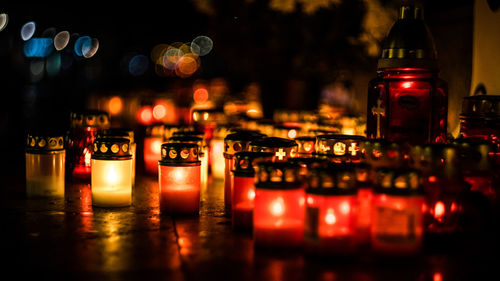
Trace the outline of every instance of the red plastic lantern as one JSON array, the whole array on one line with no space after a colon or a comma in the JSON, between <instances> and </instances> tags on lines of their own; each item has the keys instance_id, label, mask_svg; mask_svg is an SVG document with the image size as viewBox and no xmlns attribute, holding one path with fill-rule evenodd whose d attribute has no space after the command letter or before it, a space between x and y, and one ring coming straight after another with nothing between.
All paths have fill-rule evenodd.
<instances>
[{"instance_id":1,"label":"red plastic lantern","mask_svg":"<svg viewBox=\"0 0 500 281\"><path fill-rule=\"evenodd\" d=\"M100 111L88 110L87 111L77 112L72 112L70 115L70 128L66 148L67 146L66 175L76 178L90 180L91 174L91 160L93 148L93 143L97 135L102 130L110 127L109 118L108 113Z\"/></svg>"},{"instance_id":2,"label":"red plastic lantern","mask_svg":"<svg viewBox=\"0 0 500 281\"><path fill-rule=\"evenodd\" d=\"M232 192L233 176L231 172L234 168L234 161L233 157L235 153L240 152L246 151L250 151L250 143L254 140L264 137L265 136L255 131L241 130L237 130L237 132L229 134L224 138L224 157L225 161L224 172L224 204L226 213L230 214L232 205L231 200L232 196Z\"/></svg>"},{"instance_id":3,"label":"red plastic lantern","mask_svg":"<svg viewBox=\"0 0 500 281\"><path fill-rule=\"evenodd\" d=\"M147 174L154 175L158 174L158 162L161 158L161 146L163 142L163 124L154 124L146 127L146 134L144 138L143 156L144 162L144 169Z\"/></svg>"},{"instance_id":4,"label":"red plastic lantern","mask_svg":"<svg viewBox=\"0 0 500 281\"><path fill-rule=\"evenodd\" d=\"M357 216L357 196L355 175L355 171L352 166L336 164L325 169L312 169L306 191L306 212L304 234L306 245L306 250L314 253L328 255L351 255L356 252L357 244L357 226L356 222Z\"/></svg>"},{"instance_id":5,"label":"red plastic lantern","mask_svg":"<svg viewBox=\"0 0 500 281\"><path fill-rule=\"evenodd\" d=\"M421 250L423 238L423 220L424 198L422 189L420 171L412 169L391 169L380 168L375 171L375 193L372 208L371 247L376 253L388 255L410 255L418 253Z\"/></svg>"},{"instance_id":6,"label":"red plastic lantern","mask_svg":"<svg viewBox=\"0 0 500 281\"><path fill-rule=\"evenodd\" d=\"M367 138L382 138L394 142L406 141L413 144L434 143L442 143L446 142L447 124L447 83L438 78L437 52L430 33L422 17L422 9L418 7L403 5L399 11L399 17L385 41L381 57L378 63L378 77L369 82L367 118Z\"/></svg>"},{"instance_id":7,"label":"red plastic lantern","mask_svg":"<svg viewBox=\"0 0 500 281\"><path fill-rule=\"evenodd\" d=\"M160 199L160 212L174 214L193 214L198 215L200 202L200 169L201 163L198 159L198 145L191 143L164 143L161 147L161 159L159 162L159 177Z\"/></svg>"},{"instance_id":8,"label":"red plastic lantern","mask_svg":"<svg viewBox=\"0 0 500 281\"><path fill-rule=\"evenodd\" d=\"M253 214L255 193L254 180L255 171L254 168L256 161L264 161L270 159L273 155L272 153L258 152L239 152L234 154L233 184L232 197L231 202L232 206L231 210L232 216L232 224L234 229L251 229L253 225Z\"/></svg>"},{"instance_id":9,"label":"red plastic lantern","mask_svg":"<svg viewBox=\"0 0 500 281\"><path fill-rule=\"evenodd\" d=\"M317 156L322 157L336 163L355 162L361 162L360 143L366 138L362 136L350 135L330 134L332 135L319 135L316 137L315 148Z\"/></svg>"},{"instance_id":10,"label":"red plastic lantern","mask_svg":"<svg viewBox=\"0 0 500 281\"><path fill-rule=\"evenodd\" d=\"M290 163L276 162L258 162L255 180L255 202L253 222L253 234L254 242L256 247L285 247L290 248L297 247L301 247L303 243L303 234L305 207L304 188L303 183L298 180L299 167Z\"/></svg>"}]
</instances>

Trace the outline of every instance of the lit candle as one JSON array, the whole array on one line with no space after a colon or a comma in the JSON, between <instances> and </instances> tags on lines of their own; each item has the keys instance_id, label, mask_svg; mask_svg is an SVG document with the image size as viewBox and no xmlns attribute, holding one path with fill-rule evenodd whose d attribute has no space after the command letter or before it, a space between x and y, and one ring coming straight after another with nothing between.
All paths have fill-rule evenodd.
<instances>
[{"instance_id":1,"label":"lit candle","mask_svg":"<svg viewBox=\"0 0 500 281\"><path fill-rule=\"evenodd\" d=\"M231 172L234 168L234 161L233 157L236 152L250 151L250 142L257 139L264 137L264 135L252 130L245 130L239 129L234 133L228 134L224 139L224 151L223 155L225 160L224 171L224 201L225 211L228 216L231 212L232 202L231 204L232 192L233 176Z\"/></svg>"},{"instance_id":2,"label":"lit candle","mask_svg":"<svg viewBox=\"0 0 500 281\"><path fill-rule=\"evenodd\" d=\"M315 149L317 156L326 158L333 162L339 163L352 162L360 162L361 158L360 147L360 143L366 138L362 136L352 135L331 134L326 135L320 135L316 136Z\"/></svg>"},{"instance_id":3,"label":"lit candle","mask_svg":"<svg viewBox=\"0 0 500 281\"><path fill-rule=\"evenodd\" d=\"M63 135L48 136L30 133L27 138L26 155L26 193L27 197L45 197L56 196L60 197L64 196L65 184L65 153Z\"/></svg>"},{"instance_id":4,"label":"lit candle","mask_svg":"<svg viewBox=\"0 0 500 281\"><path fill-rule=\"evenodd\" d=\"M296 157L303 158L315 157L314 156L315 152L315 145L316 137L308 136L300 136L302 137L297 137L294 139L298 146L297 147L297 153Z\"/></svg>"},{"instance_id":5,"label":"lit candle","mask_svg":"<svg viewBox=\"0 0 500 281\"><path fill-rule=\"evenodd\" d=\"M100 207L121 207L131 205L132 199L132 156L130 150L130 143L129 139L123 138L97 138L94 143L94 151L92 157L91 190L92 188L92 205Z\"/></svg>"},{"instance_id":6,"label":"lit candle","mask_svg":"<svg viewBox=\"0 0 500 281\"><path fill-rule=\"evenodd\" d=\"M67 159L66 163L67 167L67 175L76 178L89 180L91 176L91 159L93 148L93 144L98 132L109 127L109 117L106 112L90 110L86 110L81 112L72 112L70 115L70 129L66 145L67 155Z\"/></svg>"},{"instance_id":7,"label":"lit candle","mask_svg":"<svg viewBox=\"0 0 500 281\"><path fill-rule=\"evenodd\" d=\"M375 183L375 191L372 210L371 244L374 251L381 254L394 255L409 255L417 253L421 250L423 233L423 221L424 199L421 183L420 171L413 169L400 169L380 168L376 170Z\"/></svg>"},{"instance_id":8,"label":"lit candle","mask_svg":"<svg viewBox=\"0 0 500 281\"><path fill-rule=\"evenodd\" d=\"M369 164L363 163L351 163L355 171L356 186L357 192L358 218L357 216L357 229L358 243L363 246L369 245L371 222L372 224L372 207L373 195L373 168Z\"/></svg>"},{"instance_id":9,"label":"lit candle","mask_svg":"<svg viewBox=\"0 0 500 281\"><path fill-rule=\"evenodd\" d=\"M161 154L162 158L159 162L159 177L160 199L160 212L174 214L187 214L198 215L200 202L200 182L201 170L200 172L201 163L198 158L198 145L191 143L164 143L161 148Z\"/></svg>"},{"instance_id":10,"label":"lit candle","mask_svg":"<svg viewBox=\"0 0 500 281\"><path fill-rule=\"evenodd\" d=\"M212 149L210 145L215 133L216 125L226 121L226 117L224 111L218 108L194 108L191 115L192 117L191 121L195 129L199 131L203 132L204 136L207 146L207 156L209 168L212 165L211 154Z\"/></svg>"},{"instance_id":11,"label":"lit candle","mask_svg":"<svg viewBox=\"0 0 500 281\"><path fill-rule=\"evenodd\" d=\"M179 133L191 131L194 131L194 127L193 126L184 124L184 125L165 124L164 127L164 141L165 141L174 135L174 133L179 132Z\"/></svg>"},{"instance_id":12,"label":"lit candle","mask_svg":"<svg viewBox=\"0 0 500 281\"><path fill-rule=\"evenodd\" d=\"M261 162L257 164L257 169L255 179L255 189L253 227L253 234L254 242L256 247L301 247L303 243L303 231L304 223L305 203L303 183L298 180L299 167L293 164L280 162Z\"/></svg>"},{"instance_id":13,"label":"lit candle","mask_svg":"<svg viewBox=\"0 0 500 281\"><path fill-rule=\"evenodd\" d=\"M224 167L225 163L224 156L224 138L230 133L232 128L236 128L236 126L228 124L223 125L219 123L216 128L215 135L210 144L211 150L210 149L211 156L210 154L211 163L210 168L211 174L214 179L224 179Z\"/></svg>"},{"instance_id":14,"label":"lit candle","mask_svg":"<svg viewBox=\"0 0 500 281\"><path fill-rule=\"evenodd\" d=\"M296 157L297 149L297 143L293 140L284 138L274 137L267 137L258 139L251 142L250 145L251 151L262 152L270 152L274 153L273 161L278 162L286 162L290 158Z\"/></svg>"},{"instance_id":15,"label":"lit candle","mask_svg":"<svg viewBox=\"0 0 500 281\"><path fill-rule=\"evenodd\" d=\"M147 174L154 175L158 174L158 162L161 158L161 146L163 142L163 124L154 124L146 127L146 134L144 138L143 156L144 160L144 169Z\"/></svg>"},{"instance_id":16,"label":"lit candle","mask_svg":"<svg viewBox=\"0 0 500 281\"><path fill-rule=\"evenodd\" d=\"M104 138L108 137L115 138L124 138L129 139L130 143L130 145L129 149L132 156L132 184L134 187L135 183L135 177L136 149L136 144L134 140L134 133L133 129L129 128L110 128L104 130L96 136L99 138L99 137Z\"/></svg>"},{"instance_id":17,"label":"lit candle","mask_svg":"<svg viewBox=\"0 0 500 281\"><path fill-rule=\"evenodd\" d=\"M255 193L254 180L255 171L254 168L257 161L271 160L273 153L257 152L239 152L234 154L234 170L232 171L233 175L232 206L232 224L234 229L251 229L253 224L253 213Z\"/></svg>"},{"instance_id":18,"label":"lit candle","mask_svg":"<svg viewBox=\"0 0 500 281\"><path fill-rule=\"evenodd\" d=\"M281 124L283 125L275 125L274 127L274 131L273 136L276 137L290 139L295 139L301 132L301 127L297 126L289 125L285 125Z\"/></svg>"},{"instance_id":19,"label":"lit candle","mask_svg":"<svg viewBox=\"0 0 500 281\"><path fill-rule=\"evenodd\" d=\"M316 168L311 170L309 180L308 186L306 190L306 212L304 234L306 245L306 250L313 253L328 255L351 255L355 253L357 245L357 237L356 233L357 227L356 221L357 217L357 195L354 166L337 164L332 165L327 168Z\"/></svg>"}]
</instances>

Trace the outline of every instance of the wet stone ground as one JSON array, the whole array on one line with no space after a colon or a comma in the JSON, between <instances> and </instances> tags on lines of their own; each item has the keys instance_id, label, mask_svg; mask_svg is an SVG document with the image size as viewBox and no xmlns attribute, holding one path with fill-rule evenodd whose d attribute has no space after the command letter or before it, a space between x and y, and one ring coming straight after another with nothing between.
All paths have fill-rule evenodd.
<instances>
[{"instance_id":1,"label":"wet stone ground","mask_svg":"<svg viewBox=\"0 0 500 281\"><path fill-rule=\"evenodd\" d=\"M125 208L97 208L91 206L90 185L85 183L67 183L65 199L26 199L21 191L23 184L19 183L2 190L1 199L2 239L1 250L3 258L2 264L4 276L12 276L8 280L31 278L48 278L54 280L286 280L480 280L487 275L490 280L500 280L498 276L500 236L494 233L483 233L460 239L447 239L426 246L420 255L410 258L382 258L369 253L361 253L353 258L331 258L314 256L301 251L269 250L255 249L251 232L233 232L230 218L225 215L223 208L223 181L211 181L207 190L202 193L201 211L199 217L176 217L159 215L158 206L158 186L156 177L139 177L133 192L133 205Z\"/></svg>"}]
</instances>

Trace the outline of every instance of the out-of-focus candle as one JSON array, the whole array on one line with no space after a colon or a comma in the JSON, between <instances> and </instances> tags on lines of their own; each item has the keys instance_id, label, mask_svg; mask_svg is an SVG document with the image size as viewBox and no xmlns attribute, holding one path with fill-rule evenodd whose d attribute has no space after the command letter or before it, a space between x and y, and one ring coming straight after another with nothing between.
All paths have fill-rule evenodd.
<instances>
[{"instance_id":1,"label":"out-of-focus candle","mask_svg":"<svg viewBox=\"0 0 500 281\"><path fill-rule=\"evenodd\" d=\"M315 145L316 137L310 136L299 136L301 137L297 137L294 139L298 146L297 148L297 152L296 157L297 157L303 158L314 157L315 151Z\"/></svg>"},{"instance_id":2,"label":"out-of-focus candle","mask_svg":"<svg viewBox=\"0 0 500 281\"><path fill-rule=\"evenodd\" d=\"M132 199L132 156L130 150L130 140L125 138L97 138L94 143L91 168L92 170L91 176L92 204L99 207L121 207L131 205Z\"/></svg>"},{"instance_id":3,"label":"out-of-focus candle","mask_svg":"<svg viewBox=\"0 0 500 281\"><path fill-rule=\"evenodd\" d=\"M304 234L306 250L315 253L325 255L351 255L356 252L357 242L357 238L356 234L357 226L356 222L357 216L357 196L355 176L355 171L353 166L339 164L331 165L327 168L316 168L311 170L309 180L306 191L306 210Z\"/></svg>"},{"instance_id":4,"label":"out-of-focus candle","mask_svg":"<svg viewBox=\"0 0 500 281\"><path fill-rule=\"evenodd\" d=\"M412 147L405 143L400 143L392 142L382 139L368 139L360 142L360 150L362 161L371 165L375 169L381 167L388 167L395 168L403 166L408 166L408 162ZM420 148L418 145L414 147ZM417 150L413 151L417 153Z\"/></svg>"},{"instance_id":5,"label":"out-of-focus candle","mask_svg":"<svg viewBox=\"0 0 500 281\"><path fill-rule=\"evenodd\" d=\"M319 157L325 157L331 161L336 163L355 162L360 162L361 158L360 147L360 143L366 138L362 136L352 135L347 135L333 134L331 135L317 135L315 145L316 155Z\"/></svg>"},{"instance_id":6,"label":"out-of-focus candle","mask_svg":"<svg viewBox=\"0 0 500 281\"><path fill-rule=\"evenodd\" d=\"M223 124L218 124L215 131L215 135L210 144L211 150L210 149L211 157L210 155L211 163L210 168L211 174L214 179L224 179L224 139L230 132L231 128L235 128L236 125L227 124L221 125Z\"/></svg>"},{"instance_id":7,"label":"out-of-focus candle","mask_svg":"<svg viewBox=\"0 0 500 281\"><path fill-rule=\"evenodd\" d=\"M163 140L165 141L167 140L174 135L174 133L178 132L182 134L182 133L190 131L194 131L194 127L190 125L184 124L175 125L173 124L165 124L164 127L164 131L163 129L164 135Z\"/></svg>"},{"instance_id":8,"label":"out-of-focus candle","mask_svg":"<svg viewBox=\"0 0 500 281\"><path fill-rule=\"evenodd\" d=\"M233 157L235 153L240 152L246 151L250 151L250 142L257 139L264 137L264 135L254 131L245 130L239 129L234 133L228 134L224 139L224 157L225 161L224 170L224 201L225 211L228 216L231 212L232 202L231 204L233 177L231 172L234 168L234 161Z\"/></svg>"},{"instance_id":9,"label":"out-of-focus candle","mask_svg":"<svg viewBox=\"0 0 500 281\"><path fill-rule=\"evenodd\" d=\"M303 246L303 234L305 207L304 188L303 183L298 180L299 176L299 166L294 164L279 162L261 162L257 164L257 169L255 177L255 189L253 227L254 246L259 247L284 247L288 248L299 247Z\"/></svg>"},{"instance_id":10,"label":"out-of-focus candle","mask_svg":"<svg viewBox=\"0 0 500 281\"><path fill-rule=\"evenodd\" d=\"M210 168L212 164L211 155L212 148L210 147L212 139L215 137L215 130L217 125L226 121L226 117L224 111L218 108L193 108L191 114L192 118L191 120L195 130L202 131L207 145L207 149L206 153L208 160L208 164Z\"/></svg>"},{"instance_id":11,"label":"out-of-focus candle","mask_svg":"<svg viewBox=\"0 0 500 281\"><path fill-rule=\"evenodd\" d=\"M262 133L268 136L272 136L274 132L274 126L275 124L273 120L267 119L262 119L257 121L257 125L256 129L260 131Z\"/></svg>"},{"instance_id":12,"label":"out-of-focus candle","mask_svg":"<svg viewBox=\"0 0 500 281\"><path fill-rule=\"evenodd\" d=\"M286 162L290 158L296 157L297 149L297 143L293 140L284 138L274 137L267 137L255 140L250 143L250 147L251 151L260 152L270 152L274 153L273 161L278 162Z\"/></svg>"},{"instance_id":13,"label":"out-of-focus candle","mask_svg":"<svg viewBox=\"0 0 500 281\"><path fill-rule=\"evenodd\" d=\"M260 152L239 152L234 154L234 170L232 171L233 175L232 206L232 225L234 229L251 229L253 225L253 213L255 193L254 180L255 171L254 168L257 161L261 161L270 160L273 155L272 153Z\"/></svg>"},{"instance_id":14,"label":"out-of-focus candle","mask_svg":"<svg viewBox=\"0 0 500 281\"><path fill-rule=\"evenodd\" d=\"M144 169L147 174L154 175L158 174L158 162L161 158L161 146L163 142L163 124L154 124L146 127L146 134L144 138L143 156L144 160Z\"/></svg>"},{"instance_id":15,"label":"out-of-focus candle","mask_svg":"<svg viewBox=\"0 0 500 281\"><path fill-rule=\"evenodd\" d=\"M300 135L301 133L301 127L298 126L288 125L289 126L281 124L283 125L275 125L274 127L274 131L273 136L276 137L288 139L294 139Z\"/></svg>"},{"instance_id":16,"label":"out-of-focus candle","mask_svg":"<svg viewBox=\"0 0 500 281\"><path fill-rule=\"evenodd\" d=\"M424 198L422 189L420 171L413 169L400 169L380 168L375 170L375 191L372 209L371 246L376 253L390 255L410 255L418 253L421 249L423 237L423 220Z\"/></svg>"},{"instance_id":17,"label":"out-of-focus candle","mask_svg":"<svg viewBox=\"0 0 500 281\"><path fill-rule=\"evenodd\" d=\"M469 188L461 175L459 153L457 147L451 144L429 144L421 146L413 146L411 156L412 158L410 162L413 163L413 167L422 171L426 207L424 209L424 238L430 238L428 241L438 237L445 238L435 241L441 243L451 241L450 236L458 233L462 228L460 223L463 212L464 199Z\"/></svg>"},{"instance_id":18,"label":"out-of-focus candle","mask_svg":"<svg viewBox=\"0 0 500 281\"><path fill-rule=\"evenodd\" d=\"M93 148L93 144L98 132L109 127L110 126L108 114L106 112L91 110L87 110L79 112L72 112L70 115L70 128L66 145L67 155L66 166L66 175L72 179L77 178L86 180L90 180L91 174L91 159Z\"/></svg>"},{"instance_id":19,"label":"out-of-focus candle","mask_svg":"<svg viewBox=\"0 0 500 281\"><path fill-rule=\"evenodd\" d=\"M460 137L465 138L479 138L492 141L500 148L500 111L498 110L500 107L500 95L476 95L474 96L469 96L464 98L462 104L462 111L460 115Z\"/></svg>"},{"instance_id":20,"label":"out-of-focus candle","mask_svg":"<svg viewBox=\"0 0 500 281\"><path fill-rule=\"evenodd\" d=\"M199 215L200 197L200 179L201 173L200 169L201 163L198 159L198 145L191 143L164 143L161 148L161 154L162 158L159 162L159 177L160 199L160 213L174 214Z\"/></svg>"},{"instance_id":21,"label":"out-of-focus candle","mask_svg":"<svg viewBox=\"0 0 500 281\"><path fill-rule=\"evenodd\" d=\"M47 197L56 196L60 197L64 196L65 186L65 153L63 135L47 136L36 133L30 133L27 138L26 155L26 193L27 197Z\"/></svg>"},{"instance_id":22,"label":"out-of-focus candle","mask_svg":"<svg viewBox=\"0 0 500 281\"><path fill-rule=\"evenodd\" d=\"M362 246L368 245L370 236L370 229L372 221L372 212L373 190L373 169L369 164L365 163L352 163L355 173L357 196L358 213L357 222L357 229L358 243Z\"/></svg>"}]
</instances>

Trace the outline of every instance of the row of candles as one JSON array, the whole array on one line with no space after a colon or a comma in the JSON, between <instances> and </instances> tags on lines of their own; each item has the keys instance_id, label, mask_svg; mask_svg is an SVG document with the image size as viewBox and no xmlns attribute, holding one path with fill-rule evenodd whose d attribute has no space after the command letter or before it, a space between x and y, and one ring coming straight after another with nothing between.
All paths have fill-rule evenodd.
<instances>
[{"instance_id":1,"label":"row of candles","mask_svg":"<svg viewBox=\"0 0 500 281\"><path fill-rule=\"evenodd\" d=\"M227 214L231 214L234 229L252 230L256 246L306 247L314 252L348 254L356 251L360 245L370 244L374 250L391 253L415 253L421 249L424 234L455 234L461 230L460 219L464 212L464 195L470 191L480 192L496 207L498 179L494 169L498 169L497 147L492 142L473 138L456 139L445 144L411 145L376 139L367 139L363 136L335 134L319 130L315 136L271 137L249 128L218 126L213 122L204 122L191 126L169 126L151 127L151 133L144 139L144 158L146 171L152 158L158 178L160 190L160 212L171 214L199 214L200 190L207 184L209 156L211 155L212 176L224 178L224 201ZM133 131L119 128L108 129L109 121L107 114L93 112L72 115L72 124L69 136L28 135L26 163L27 194L31 196L64 194L65 167L73 177L90 176L93 206L114 207L131 205L135 171L136 148ZM146 138L160 134L164 136L158 145L160 156L146 157L148 147ZM222 135L222 148L214 141ZM287 128L288 132L300 128Z\"/></svg>"}]
</instances>

